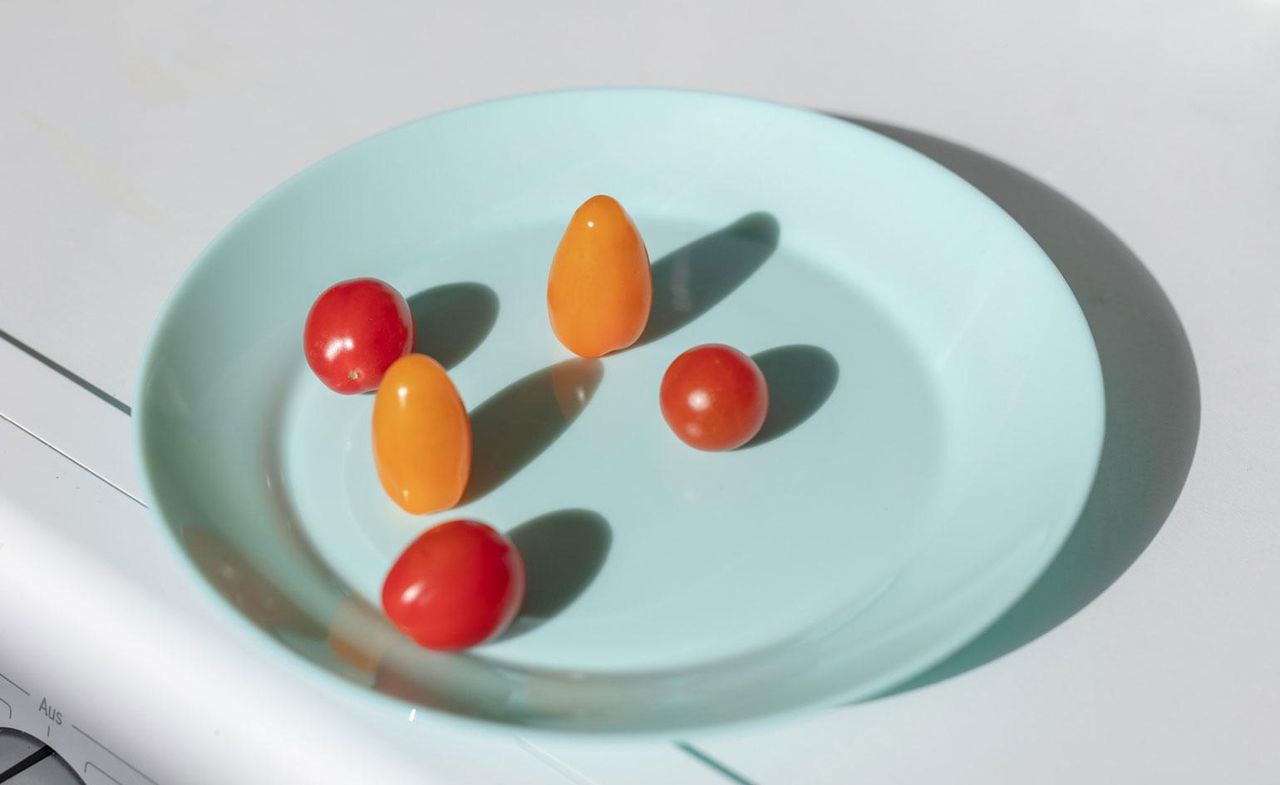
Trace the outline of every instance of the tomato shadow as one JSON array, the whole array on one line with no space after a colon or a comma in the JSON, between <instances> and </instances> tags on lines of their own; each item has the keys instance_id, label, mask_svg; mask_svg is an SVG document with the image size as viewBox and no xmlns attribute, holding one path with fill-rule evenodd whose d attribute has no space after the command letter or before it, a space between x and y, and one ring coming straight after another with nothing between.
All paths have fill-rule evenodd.
<instances>
[{"instance_id":1,"label":"tomato shadow","mask_svg":"<svg viewBox=\"0 0 1280 785\"><path fill-rule=\"evenodd\" d=\"M542 515L518 526L507 533L523 559L526 571L526 593L518 616L502 638L508 639L530 632L562 612L581 595L601 571L612 543L612 529L600 514L584 509L562 509Z\"/></svg>"},{"instance_id":2,"label":"tomato shadow","mask_svg":"<svg viewBox=\"0 0 1280 785\"><path fill-rule=\"evenodd\" d=\"M752 357L766 379L769 397L768 411L764 422L756 436L741 449L748 449L765 444L790 432L814 415L831 396L839 378L839 364L828 351L813 345L798 344L773 348L757 354Z\"/></svg>"},{"instance_id":3,"label":"tomato shadow","mask_svg":"<svg viewBox=\"0 0 1280 785\"><path fill-rule=\"evenodd\" d=\"M692 242L666 255L652 264L653 299L650 315L645 329L636 345L642 345L659 339L689 324L728 296L758 270L777 248L780 234L779 224L774 216L765 212L754 212L723 228Z\"/></svg>"},{"instance_id":4,"label":"tomato shadow","mask_svg":"<svg viewBox=\"0 0 1280 785\"><path fill-rule=\"evenodd\" d=\"M558 363L530 374L504 388L471 411L473 451L470 479L462 503L476 501L503 484L550 446L584 410L603 378L603 363L593 359L573 359Z\"/></svg>"},{"instance_id":5,"label":"tomato shadow","mask_svg":"<svg viewBox=\"0 0 1280 785\"><path fill-rule=\"evenodd\" d=\"M478 348L491 331L496 321L499 309L499 301L495 292L483 284L472 282L459 282L432 287L412 295L407 301L414 320L416 334L414 351L431 356L447 369L455 367Z\"/></svg>"}]
</instances>

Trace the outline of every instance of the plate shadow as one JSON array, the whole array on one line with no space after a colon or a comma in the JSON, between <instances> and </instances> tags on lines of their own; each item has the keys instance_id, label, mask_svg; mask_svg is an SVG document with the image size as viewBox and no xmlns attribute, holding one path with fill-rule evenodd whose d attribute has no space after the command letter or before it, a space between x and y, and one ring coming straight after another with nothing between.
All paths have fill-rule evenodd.
<instances>
[{"instance_id":1,"label":"plate shadow","mask_svg":"<svg viewBox=\"0 0 1280 785\"><path fill-rule=\"evenodd\" d=\"M898 694L958 675L1007 654L1053 629L1093 601L1126 571L1158 533L1180 495L1192 462L1199 434L1200 400L1198 377L1190 345L1175 310L1152 275L1114 233L1070 199L1027 174L977 151L917 131L858 118L839 118L883 134L923 154L968 181L1014 218L1041 246L1071 288L1087 320L1099 354L1104 379L1106 428L1097 476L1080 517L1059 554L1031 588L991 627L945 661L883 695Z\"/></svg>"}]
</instances>

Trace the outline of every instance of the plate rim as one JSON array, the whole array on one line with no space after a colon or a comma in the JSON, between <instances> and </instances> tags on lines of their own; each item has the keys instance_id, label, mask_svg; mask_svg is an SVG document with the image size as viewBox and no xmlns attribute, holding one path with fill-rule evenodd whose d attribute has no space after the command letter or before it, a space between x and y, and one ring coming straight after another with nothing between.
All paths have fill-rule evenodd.
<instances>
[{"instance_id":1,"label":"plate rim","mask_svg":"<svg viewBox=\"0 0 1280 785\"><path fill-rule=\"evenodd\" d=\"M707 737L772 726L826 710L879 697L942 662L987 631L1026 595L1056 559L1075 528L1095 484L1107 425L1105 382L1093 332L1073 290L1038 241L998 203L957 173L913 148L859 123L816 110L729 92L678 87L646 86L587 86L525 92L460 105L411 119L342 146L304 166L256 198L219 230L194 256L164 300L147 333L135 376L130 430L132 464L139 478L140 494L149 518L163 529L165 544L223 615L261 644L259 649L312 683L334 685L357 701L372 701L381 708L398 711L409 723L418 710L433 721L468 730L515 733L536 738L605 742L632 741L671 741L691 732ZM435 709L357 684L321 667L274 637L240 613L191 560L175 529L161 512L145 453L147 384L164 328L178 313L177 304L212 254L227 238L302 179L348 153L414 126L490 105L604 94L683 95L752 105L764 110L803 116L809 121L890 144L897 152L922 162L938 176L951 180L990 209L1007 228L1028 240L1049 278L1068 295L1076 335L1088 343L1089 379L1081 379L1080 393L1088 398L1095 424L1086 441L1090 469L1070 504L1063 507L1063 519L1069 522L1050 530L1052 537L1037 568L992 612L973 615L983 620L954 634L925 653L821 701L812 701L780 710L706 724L674 724L655 731L608 728L566 729L509 722Z\"/></svg>"}]
</instances>

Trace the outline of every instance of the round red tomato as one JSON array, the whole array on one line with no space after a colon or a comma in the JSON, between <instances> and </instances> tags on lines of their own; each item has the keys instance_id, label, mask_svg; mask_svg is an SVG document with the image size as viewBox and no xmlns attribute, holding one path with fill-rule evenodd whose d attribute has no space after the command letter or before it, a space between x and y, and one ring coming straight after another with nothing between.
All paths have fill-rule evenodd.
<instances>
[{"instance_id":1,"label":"round red tomato","mask_svg":"<svg viewBox=\"0 0 1280 785\"><path fill-rule=\"evenodd\" d=\"M671 363L661 382L660 403L664 419L679 438L694 448L712 451L729 450L743 445L756 435L765 420L768 407L768 392L765 377L750 357L731 347L718 344L709 344L693 348L683 353Z\"/></svg>"},{"instance_id":2,"label":"round red tomato","mask_svg":"<svg viewBox=\"0 0 1280 785\"><path fill-rule=\"evenodd\" d=\"M525 568L519 552L505 536L485 524L470 520L454 520L431 528L408 546L389 571L382 588L382 602L385 613L395 626L419 644L430 649L448 651L470 647L494 638L508 626L519 610L525 591Z\"/></svg>"},{"instance_id":3,"label":"round red tomato","mask_svg":"<svg viewBox=\"0 0 1280 785\"><path fill-rule=\"evenodd\" d=\"M338 283L323 292L311 307L304 329L304 351L309 365L322 382L339 393L354 394L378 388L386 369L395 361L412 350L415 338L411 312L405 300L398 291L381 281L369 277Z\"/></svg>"}]
</instances>

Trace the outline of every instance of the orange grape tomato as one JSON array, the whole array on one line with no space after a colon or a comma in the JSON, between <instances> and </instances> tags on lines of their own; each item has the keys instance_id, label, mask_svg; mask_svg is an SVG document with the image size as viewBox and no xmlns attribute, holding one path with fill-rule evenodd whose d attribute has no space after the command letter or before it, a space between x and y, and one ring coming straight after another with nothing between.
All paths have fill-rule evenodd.
<instances>
[{"instance_id":1,"label":"orange grape tomato","mask_svg":"<svg viewBox=\"0 0 1280 785\"><path fill-rule=\"evenodd\" d=\"M550 321L556 336L567 349L583 357L596 357L631 346L641 335L648 321L652 298L652 281L647 250L631 218L616 200L606 195L597 195L583 203L572 216L555 254L548 281L547 298Z\"/></svg>"},{"instance_id":2,"label":"orange grape tomato","mask_svg":"<svg viewBox=\"0 0 1280 785\"><path fill-rule=\"evenodd\" d=\"M408 513L421 514L439 511L457 505L467 485L471 464L472 440L470 422L462 400L444 368L434 360L422 354L411 354L397 361L388 369L376 395L373 412L373 450L378 475L387 494Z\"/></svg>"}]
</instances>

